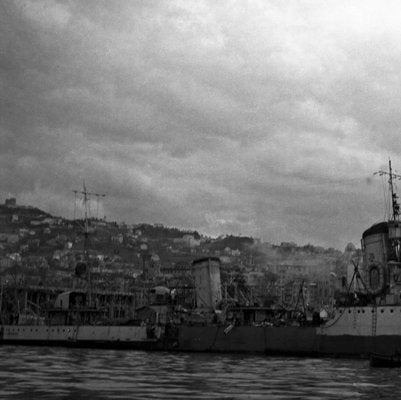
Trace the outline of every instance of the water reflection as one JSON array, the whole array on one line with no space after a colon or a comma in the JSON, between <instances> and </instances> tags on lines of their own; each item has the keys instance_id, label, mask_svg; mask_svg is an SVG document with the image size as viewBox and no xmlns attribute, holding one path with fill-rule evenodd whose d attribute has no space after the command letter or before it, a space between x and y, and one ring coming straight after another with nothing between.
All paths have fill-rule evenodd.
<instances>
[{"instance_id":1,"label":"water reflection","mask_svg":"<svg viewBox=\"0 0 401 400\"><path fill-rule=\"evenodd\" d=\"M164 398L175 399L333 399L349 397L362 399L397 398L401 395L401 369L372 369L365 360L312 359L210 354L180 354L131 351L91 350L37 347L0 346L0 397L8 399L36 398L45 399L156 399Z\"/></svg>"}]
</instances>

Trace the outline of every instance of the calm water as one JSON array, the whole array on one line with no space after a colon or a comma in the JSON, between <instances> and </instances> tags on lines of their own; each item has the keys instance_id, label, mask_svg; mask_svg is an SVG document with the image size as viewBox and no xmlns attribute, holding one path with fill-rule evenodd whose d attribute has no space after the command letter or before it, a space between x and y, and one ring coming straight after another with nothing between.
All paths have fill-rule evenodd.
<instances>
[{"instance_id":1,"label":"calm water","mask_svg":"<svg viewBox=\"0 0 401 400\"><path fill-rule=\"evenodd\" d=\"M0 399L208 399L341 399L345 398L362 399L401 399L401 369L372 369L366 360L311 359L209 354L178 354L131 351L91 350L40 347L0 346Z\"/></svg>"}]
</instances>

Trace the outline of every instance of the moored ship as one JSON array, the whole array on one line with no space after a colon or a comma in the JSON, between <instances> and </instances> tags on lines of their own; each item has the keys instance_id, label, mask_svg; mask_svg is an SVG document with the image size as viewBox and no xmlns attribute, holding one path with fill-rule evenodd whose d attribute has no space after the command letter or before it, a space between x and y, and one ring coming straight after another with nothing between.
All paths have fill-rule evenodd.
<instances>
[{"instance_id":1,"label":"moored ship","mask_svg":"<svg viewBox=\"0 0 401 400\"><path fill-rule=\"evenodd\" d=\"M152 349L159 348L163 334L163 326L150 321L134 319L135 313L131 293L112 293L93 291L91 279L91 265L89 257L89 228L87 204L89 194L84 183L83 191L73 191L82 194L85 209L83 254L75 269L77 275L83 276L87 287L83 290L68 290L55 292L55 288L36 288L33 293L35 298L46 297L46 308L39 306L39 301L33 302L28 299L29 288L19 289L15 281L14 286L16 308L11 306L7 313L3 300L3 286L1 281L0 300L0 314L2 318L0 329L0 344L50 345L56 346L117 348L138 349ZM25 306L21 307L17 292L21 292L24 299ZM114 305L116 298L121 307ZM37 309L32 313L32 307Z\"/></svg>"},{"instance_id":2,"label":"moored ship","mask_svg":"<svg viewBox=\"0 0 401 400\"><path fill-rule=\"evenodd\" d=\"M194 263L195 275L204 276L200 281L200 286L209 286L208 290L199 290L198 296L203 314L208 316L200 323L185 322L177 325L175 348L184 351L247 352L257 352L267 354L366 357L373 353L385 355L399 354L401 349L401 223L399 219L399 207L393 181L401 177L393 172L389 161L389 171L379 171L380 175L388 176L392 215L388 221L377 223L362 234L362 252L363 256L361 269L356 262L353 278L345 297L335 305L331 318L323 323L318 318L312 321L300 320L289 310L285 319L283 313L277 310L247 307L225 310L225 317L220 321L213 321L212 315L217 315L222 312L216 309L215 299L219 290L209 284L215 280L218 260L210 259ZM208 295L210 300L204 302ZM195 272L200 268L203 272Z\"/></svg>"},{"instance_id":3,"label":"moored ship","mask_svg":"<svg viewBox=\"0 0 401 400\"><path fill-rule=\"evenodd\" d=\"M68 291L58 294L52 307L44 310L43 316L37 316L30 314L19 314L11 317L0 326L0 344L13 344L62 346L77 347L124 348L133 349L153 349L160 345L160 339L162 335L162 327L146 321L109 318L107 314L109 310L103 307L88 306L86 300L86 293L81 291Z\"/></svg>"}]
</instances>

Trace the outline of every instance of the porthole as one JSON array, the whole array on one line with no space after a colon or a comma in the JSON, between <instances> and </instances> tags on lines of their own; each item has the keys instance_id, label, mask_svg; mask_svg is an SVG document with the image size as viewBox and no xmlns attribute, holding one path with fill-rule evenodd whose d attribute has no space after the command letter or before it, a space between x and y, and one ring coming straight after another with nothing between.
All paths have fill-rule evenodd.
<instances>
[{"instance_id":1,"label":"porthole","mask_svg":"<svg viewBox=\"0 0 401 400\"><path fill-rule=\"evenodd\" d=\"M385 312L384 311L384 309L381 309L381 313Z\"/></svg>"}]
</instances>

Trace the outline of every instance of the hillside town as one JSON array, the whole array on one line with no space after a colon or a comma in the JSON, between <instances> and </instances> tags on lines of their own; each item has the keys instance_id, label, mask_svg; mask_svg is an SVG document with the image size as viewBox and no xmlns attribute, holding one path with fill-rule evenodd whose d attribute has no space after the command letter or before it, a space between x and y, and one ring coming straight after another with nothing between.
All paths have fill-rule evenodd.
<instances>
[{"instance_id":1,"label":"hillside town","mask_svg":"<svg viewBox=\"0 0 401 400\"><path fill-rule=\"evenodd\" d=\"M82 261L84 242L83 221L53 216L32 206L18 205L16 198L8 198L0 207L0 273L3 304L14 304L35 307L54 299L54 294L67 290L86 291L90 272L93 293L99 293L98 300L111 304L125 302L128 308L133 305L137 308L145 305L164 288L174 292L176 303L190 309L194 301L194 285L191 269L193 260L208 256L218 257L221 262L221 277L223 298L228 302L250 306L279 307L293 305L302 301L305 306L315 309L330 308L337 291L345 288L353 271L350 266L359 253L351 243L342 251L309 245L299 246L290 242L273 244L249 237L228 235L215 238L205 236L195 231L187 231L161 225L116 223L97 218L89 218L89 251L90 271L86 270Z\"/></svg>"}]
</instances>

